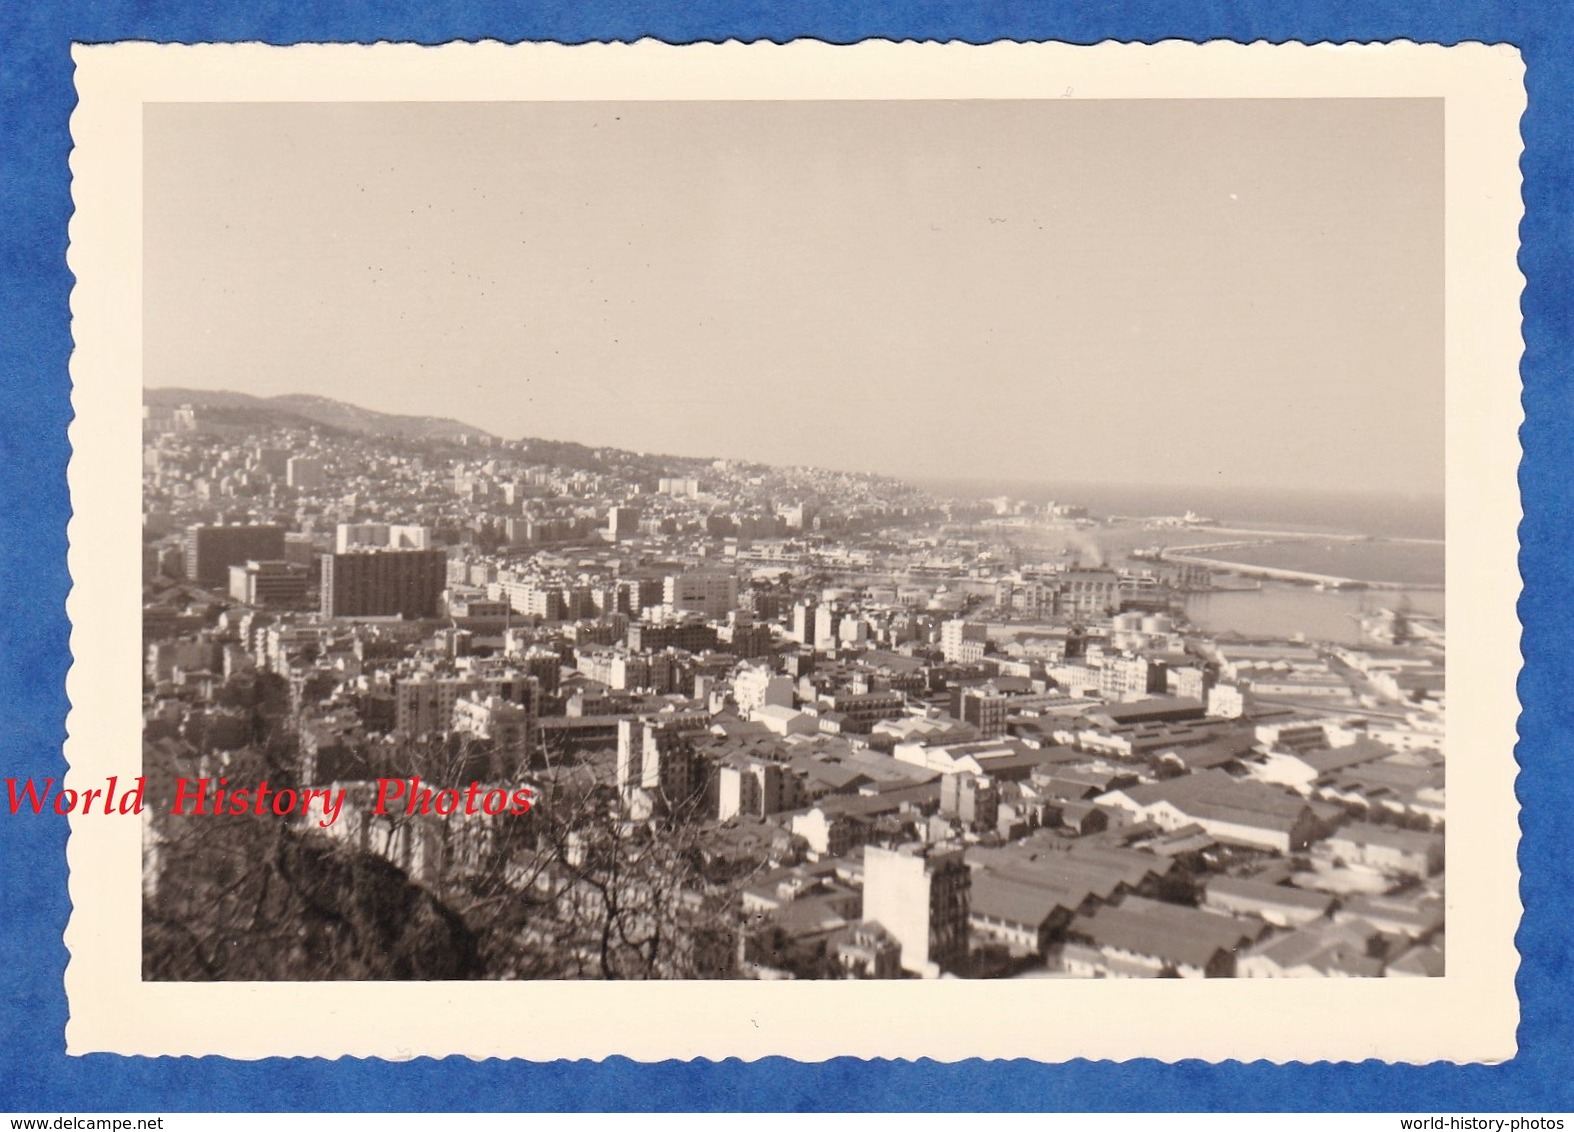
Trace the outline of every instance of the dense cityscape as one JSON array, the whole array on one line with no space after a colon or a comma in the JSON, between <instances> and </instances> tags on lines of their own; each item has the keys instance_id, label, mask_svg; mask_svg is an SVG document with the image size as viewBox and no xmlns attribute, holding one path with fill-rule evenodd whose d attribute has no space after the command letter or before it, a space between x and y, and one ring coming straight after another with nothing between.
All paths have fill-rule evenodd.
<instances>
[{"instance_id":1,"label":"dense cityscape","mask_svg":"<svg viewBox=\"0 0 1574 1132\"><path fill-rule=\"evenodd\" d=\"M1279 568L1233 568L1197 550L1242 537L1204 515L1109 516L1068 501L950 499L883 476L497 438L452 421L384 416L332 401L150 390L144 394L144 748L143 977L151 979L353 979L1441 976L1444 970L1444 639L1441 619L1379 602L1361 620L1358 642L1206 632L1186 618L1185 596L1257 585L1342 588L1351 580ZM181 781L322 797L317 809L194 820L170 805ZM528 809L477 803L526 793Z\"/></svg>"}]
</instances>

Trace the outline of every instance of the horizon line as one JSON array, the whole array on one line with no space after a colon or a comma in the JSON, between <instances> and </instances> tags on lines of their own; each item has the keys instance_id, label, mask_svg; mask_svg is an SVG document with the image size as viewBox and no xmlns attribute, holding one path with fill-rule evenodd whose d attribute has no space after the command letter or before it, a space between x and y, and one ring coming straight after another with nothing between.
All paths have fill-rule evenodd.
<instances>
[{"instance_id":1,"label":"horizon line","mask_svg":"<svg viewBox=\"0 0 1574 1132\"><path fill-rule=\"evenodd\" d=\"M479 434L504 443L522 443L532 441L577 445L589 449L612 449L644 458L670 458L678 460L711 461L723 460L774 468L806 468L897 480L917 487L920 483L1033 485L1038 487L1159 489L1169 491L1230 491L1373 497L1388 496L1431 502L1446 502L1446 489L1408 489L1395 487L1232 484L1111 479L1079 479L1055 476L1038 479L1007 474L995 475L928 473L900 473L799 462L771 463L743 456L727 456L714 452L696 455L670 452L654 452L594 441L543 436L502 436L455 416L400 412L377 408L358 402L311 392L256 394L228 388L199 389L183 385L147 385L144 381L142 393L177 391L250 397L261 403L288 398L307 398L337 404L383 416L413 420L448 421Z\"/></svg>"}]
</instances>

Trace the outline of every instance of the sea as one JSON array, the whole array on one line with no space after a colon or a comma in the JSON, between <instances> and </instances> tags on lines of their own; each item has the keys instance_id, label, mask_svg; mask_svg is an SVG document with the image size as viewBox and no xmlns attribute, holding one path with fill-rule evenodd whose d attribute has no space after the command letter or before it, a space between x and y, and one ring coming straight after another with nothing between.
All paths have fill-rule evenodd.
<instances>
[{"instance_id":1,"label":"sea","mask_svg":"<svg viewBox=\"0 0 1574 1132\"><path fill-rule=\"evenodd\" d=\"M1240 583L1248 588L1187 595L1184 612L1192 623L1207 632L1280 639L1297 636L1346 644L1361 643L1360 614L1387 607L1440 617L1444 614L1444 502L1441 496L1369 493L1063 483L1047 484L1005 480L920 480L917 486L943 497L984 499L1006 496L1034 503L1055 502L1084 506L1096 518L1181 516L1189 511L1216 520L1222 528L1307 535L1204 553L1205 557L1337 576L1396 588L1364 590L1318 590L1311 586L1271 581ZM1252 537L1195 527L1169 529L1125 524L1082 531L1023 531L1023 550L1073 554L1085 563L1125 564L1134 549L1234 541ZM1318 538L1319 533L1363 536L1370 541Z\"/></svg>"},{"instance_id":2,"label":"sea","mask_svg":"<svg viewBox=\"0 0 1574 1132\"><path fill-rule=\"evenodd\" d=\"M1389 538L1443 539L1445 511L1443 495L1378 492L1341 492L1204 486L1186 487L981 479L910 480L929 493L957 498L982 499L1006 496L1038 504L1050 501L1085 506L1096 516L1180 516L1189 511L1219 520L1220 524L1325 533L1354 533Z\"/></svg>"},{"instance_id":3,"label":"sea","mask_svg":"<svg viewBox=\"0 0 1574 1132\"><path fill-rule=\"evenodd\" d=\"M1188 622L1210 634L1236 634L1244 638L1284 640L1299 636L1309 640L1356 646L1364 642L1359 615L1387 608L1444 618L1444 592L1440 590L1341 590L1319 591L1307 586L1267 582L1257 589L1185 594L1183 609Z\"/></svg>"},{"instance_id":4,"label":"sea","mask_svg":"<svg viewBox=\"0 0 1574 1132\"><path fill-rule=\"evenodd\" d=\"M1242 564L1289 569L1368 582L1436 586L1444 583L1444 558L1442 544L1433 542L1342 541L1311 538L1270 542L1262 545L1236 547L1216 552L1200 551L1203 556Z\"/></svg>"}]
</instances>

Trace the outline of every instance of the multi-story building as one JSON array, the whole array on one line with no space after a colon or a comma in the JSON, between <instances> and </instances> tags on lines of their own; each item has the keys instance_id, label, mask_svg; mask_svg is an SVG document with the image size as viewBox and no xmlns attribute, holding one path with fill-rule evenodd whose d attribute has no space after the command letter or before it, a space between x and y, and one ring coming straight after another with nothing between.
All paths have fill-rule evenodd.
<instances>
[{"instance_id":1,"label":"multi-story building","mask_svg":"<svg viewBox=\"0 0 1574 1132\"><path fill-rule=\"evenodd\" d=\"M1208 693L1212 686L1212 676L1205 666L1198 664L1173 664L1168 666L1165 675L1165 691L1169 696L1206 701Z\"/></svg>"},{"instance_id":2,"label":"multi-story building","mask_svg":"<svg viewBox=\"0 0 1574 1132\"><path fill-rule=\"evenodd\" d=\"M806 812L793 815L791 822L791 832L806 842L812 859L826 859L844 856L862 842L867 823L858 822L845 813L827 813L818 805Z\"/></svg>"},{"instance_id":3,"label":"multi-story building","mask_svg":"<svg viewBox=\"0 0 1574 1132\"><path fill-rule=\"evenodd\" d=\"M556 588L531 586L526 592L522 612L531 617L539 618L545 621L557 621L566 620L569 615L562 591Z\"/></svg>"},{"instance_id":4,"label":"multi-story building","mask_svg":"<svg viewBox=\"0 0 1574 1132\"><path fill-rule=\"evenodd\" d=\"M443 551L373 549L331 554L322 556L321 611L325 617L389 616L423 618L437 616L439 599L446 582L446 556Z\"/></svg>"},{"instance_id":5,"label":"multi-story building","mask_svg":"<svg viewBox=\"0 0 1574 1132\"><path fill-rule=\"evenodd\" d=\"M768 624L723 626L717 634L717 647L734 656L744 658L768 656L772 651L774 637Z\"/></svg>"},{"instance_id":6,"label":"multi-story building","mask_svg":"<svg viewBox=\"0 0 1574 1132\"><path fill-rule=\"evenodd\" d=\"M492 619L507 618L511 612L511 608L506 601L495 601L481 595L458 595L450 594L446 604L446 612L451 617L459 618Z\"/></svg>"},{"instance_id":7,"label":"multi-story building","mask_svg":"<svg viewBox=\"0 0 1574 1132\"><path fill-rule=\"evenodd\" d=\"M1206 702L1208 716L1218 718L1240 718L1245 712L1246 705L1245 695L1240 687L1232 684L1220 684L1208 689Z\"/></svg>"},{"instance_id":8,"label":"multi-story building","mask_svg":"<svg viewBox=\"0 0 1574 1132\"><path fill-rule=\"evenodd\" d=\"M726 821L736 816L764 817L789 809L795 800L794 781L781 764L746 756L734 756L721 763L718 769L718 821Z\"/></svg>"},{"instance_id":9,"label":"multi-story building","mask_svg":"<svg viewBox=\"0 0 1574 1132\"><path fill-rule=\"evenodd\" d=\"M1057 591L1054 587L1036 579L1022 581L1013 585L1009 596L1010 606L1013 610L1035 617L1052 616L1056 610L1057 598Z\"/></svg>"},{"instance_id":10,"label":"multi-story building","mask_svg":"<svg viewBox=\"0 0 1574 1132\"><path fill-rule=\"evenodd\" d=\"M541 585L536 582L516 579L511 581L491 583L496 586L499 597L508 602L513 611L524 616L550 622L567 620L567 609L562 588Z\"/></svg>"},{"instance_id":11,"label":"multi-story building","mask_svg":"<svg viewBox=\"0 0 1574 1132\"><path fill-rule=\"evenodd\" d=\"M698 480L693 478L663 477L658 482L658 491L662 494L682 498L691 498L697 496L700 491L700 484Z\"/></svg>"},{"instance_id":12,"label":"multi-story building","mask_svg":"<svg viewBox=\"0 0 1574 1132\"><path fill-rule=\"evenodd\" d=\"M901 977L901 944L877 924L860 922L849 928L846 935L835 944L834 952L839 968L850 977L870 979L891 979Z\"/></svg>"},{"instance_id":13,"label":"multi-story building","mask_svg":"<svg viewBox=\"0 0 1574 1132\"><path fill-rule=\"evenodd\" d=\"M535 678L544 695L554 695L557 691L561 677L562 659L558 653L542 647L526 647L522 654L510 654L512 662L526 674Z\"/></svg>"},{"instance_id":14,"label":"multi-story building","mask_svg":"<svg viewBox=\"0 0 1574 1132\"><path fill-rule=\"evenodd\" d=\"M475 680L468 676L438 676L422 673L400 680L394 685L395 726L398 733L409 736L446 732L451 729L456 703L478 690Z\"/></svg>"},{"instance_id":15,"label":"multi-story building","mask_svg":"<svg viewBox=\"0 0 1574 1132\"><path fill-rule=\"evenodd\" d=\"M532 722L540 715L541 686L538 680L520 669L506 669L443 675L421 672L399 679L393 689L395 728L400 733L407 736L454 730L455 706L466 697L484 701L493 698L526 708Z\"/></svg>"},{"instance_id":16,"label":"multi-story building","mask_svg":"<svg viewBox=\"0 0 1574 1132\"><path fill-rule=\"evenodd\" d=\"M941 779L940 814L956 819L966 826L979 829L993 829L997 823L999 808L999 789L991 778L967 772L942 775Z\"/></svg>"},{"instance_id":17,"label":"multi-story building","mask_svg":"<svg viewBox=\"0 0 1574 1132\"><path fill-rule=\"evenodd\" d=\"M667 694L675 689L679 672L674 654L667 652L653 653L633 652L625 648L588 647L577 650L575 666L585 676L618 691L649 689L658 694Z\"/></svg>"},{"instance_id":18,"label":"multi-story building","mask_svg":"<svg viewBox=\"0 0 1574 1132\"><path fill-rule=\"evenodd\" d=\"M335 553L344 553L353 548L366 547L384 547L388 545L388 524L368 523L341 523L336 526Z\"/></svg>"},{"instance_id":19,"label":"multi-story building","mask_svg":"<svg viewBox=\"0 0 1574 1132\"><path fill-rule=\"evenodd\" d=\"M795 604L793 611L792 638L800 644L812 648L815 642L815 635L817 620L817 607L815 602L805 600Z\"/></svg>"},{"instance_id":20,"label":"multi-story building","mask_svg":"<svg viewBox=\"0 0 1574 1132\"><path fill-rule=\"evenodd\" d=\"M975 663L982 658L987 637L986 625L967 622L959 617L943 623L941 627L941 649L947 662L955 664L966 664Z\"/></svg>"},{"instance_id":21,"label":"multi-story building","mask_svg":"<svg viewBox=\"0 0 1574 1132\"><path fill-rule=\"evenodd\" d=\"M841 729L846 732L864 734L870 732L875 724L883 720L900 718L905 712L905 696L898 692L872 692L861 694L839 694L829 697L828 704L831 711L845 716Z\"/></svg>"},{"instance_id":22,"label":"multi-story building","mask_svg":"<svg viewBox=\"0 0 1574 1132\"><path fill-rule=\"evenodd\" d=\"M1009 710L1009 699L991 686L972 688L965 688L961 691L959 717L965 722L977 727L981 738L988 739L1000 736L1006 733Z\"/></svg>"},{"instance_id":23,"label":"multi-story building","mask_svg":"<svg viewBox=\"0 0 1574 1132\"><path fill-rule=\"evenodd\" d=\"M741 668L733 678L733 695L739 714L745 717L756 709L768 705L792 708L794 681L789 676L773 673L768 667L749 665Z\"/></svg>"},{"instance_id":24,"label":"multi-story building","mask_svg":"<svg viewBox=\"0 0 1574 1132\"><path fill-rule=\"evenodd\" d=\"M777 515L789 531L801 532L814 530L816 515L816 509L811 505L800 502L780 508Z\"/></svg>"},{"instance_id":25,"label":"multi-story building","mask_svg":"<svg viewBox=\"0 0 1574 1132\"><path fill-rule=\"evenodd\" d=\"M1073 568L1064 572L1058 579L1059 586L1058 612L1075 617L1096 618L1119 608L1121 597L1121 579L1115 571L1109 570Z\"/></svg>"},{"instance_id":26,"label":"multi-story building","mask_svg":"<svg viewBox=\"0 0 1574 1132\"><path fill-rule=\"evenodd\" d=\"M867 645L869 637L869 623L861 618L850 616L844 616L838 627L837 636L841 644L860 648Z\"/></svg>"},{"instance_id":27,"label":"multi-story building","mask_svg":"<svg viewBox=\"0 0 1574 1132\"><path fill-rule=\"evenodd\" d=\"M631 617L638 616L643 610L661 605L663 586L660 580L639 578L620 579L619 584L620 589L626 588L628 595L628 612Z\"/></svg>"},{"instance_id":28,"label":"multi-story building","mask_svg":"<svg viewBox=\"0 0 1574 1132\"><path fill-rule=\"evenodd\" d=\"M901 943L901 968L926 977L965 970L968 948L970 872L960 849L909 844L894 850L873 846L865 847L864 866L863 922L876 922Z\"/></svg>"},{"instance_id":29,"label":"multi-story building","mask_svg":"<svg viewBox=\"0 0 1574 1132\"><path fill-rule=\"evenodd\" d=\"M599 611L595 599L595 590L589 586L569 586L562 591L564 606L564 620L578 620L597 617Z\"/></svg>"},{"instance_id":30,"label":"multi-story building","mask_svg":"<svg viewBox=\"0 0 1574 1132\"><path fill-rule=\"evenodd\" d=\"M218 643L207 639L154 642L148 645L145 672L148 680L154 682L170 679L177 668L189 671L213 670L221 664L222 649Z\"/></svg>"},{"instance_id":31,"label":"multi-story building","mask_svg":"<svg viewBox=\"0 0 1574 1132\"><path fill-rule=\"evenodd\" d=\"M621 506L609 508L607 520L607 533L615 541L629 538L638 534L641 512L636 508Z\"/></svg>"},{"instance_id":32,"label":"multi-story building","mask_svg":"<svg viewBox=\"0 0 1574 1132\"><path fill-rule=\"evenodd\" d=\"M248 464L257 470L271 476L282 477L286 475L289 456L287 450L258 446L253 452Z\"/></svg>"},{"instance_id":33,"label":"multi-story building","mask_svg":"<svg viewBox=\"0 0 1574 1132\"><path fill-rule=\"evenodd\" d=\"M828 651L837 647L838 632L843 616L842 611L834 606L828 604L819 606L816 611L813 646L818 651Z\"/></svg>"},{"instance_id":34,"label":"multi-story building","mask_svg":"<svg viewBox=\"0 0 1574 1132\"><path fill-rule=\"evenodd\" d=\"M418 525L385 524L377 523L341 523L336 526L335 551L341 554L356 548L429 549L431 540L430 528Z\"/></svg>"},{"instance_id":35,"label":"multi-story building","mask_svg":"<svg viewBox=\"0 0 1574 1132\"><path fill-rule=\"evenodd\" d=\"M738 583L735 575L716 571L688 571L665 578L664 603L676 613L697 613L709 620L721 620L738 605Z\"/></svg>"},{"instance_id":36,"label":"multi-story building","mask_svg":"<svg viewBox=\"0 0 1574 1132\"><path fill-rule=\"evenodd\" d=\"M299 608L304 604L307 594L307 573L305 568L281 561L265 560L249 560L244 564L229 567L230 586L228 591L234 600L249 605L288 609Z\"/></svg>"},{"instance_id":37,"label":"multi-story building","mask_svg":"<svg viewBox=\"0 0 1574 1132\"><path fill-rule=\"evenodd\" d=\"M456 733L473 735L491 742L510 770L528 768L535 740L537 721L535 697L529 697L525 703L512 702L499 696L472 693L455 700L451 728Z\"/></svg>"},{"instance_id":38,"label":"multi-story building","mask_svg":"<svg viewBox=\"0 0 1574 1132\"><path fill-rule=\"evenodd\" d=\"M322 487L326 480L323 464L321 460L314 457L297 456L288 459L286 469L286 482L289 487L304 490L310 490Z\"/></svg>"},{"instance_id":39,"label":"multi-story building","mask_svg":"<svg viewBox=\"0 0 1574 1132\"><path fill-rule=\"evenodd\" d=\"M676 808L702 800L707 784L710 763L696 748L696 741L708 735L709 713L681 713L668 718L623 719L619 721L616 780L619 793L626 803L633 803L637 794L643 793L655 810Z\"/></svg>"},{"instance_id":40,"label":"multi-story building","mask_svg":"<svg viewBox=\"0 0 1574 1132\"><path fill-rule=\"evenodd\" d=\"M229 584L229 568L252 561L277 561L285 558L284 529L275 525L194 525L187 529L184 541L185 574L188 579L202 585L223 587Z\"/></svg>"},{"instance_id":41,"label":"multi-story building","mask_svg":"<svg viewBox=\"0 0 1574 1132\"><path fill-rule=\"evenodd\" d=\"M1099 689L1102 695L1109 699L1146 695L1150 693L1164 693L1166 686L1166 667L1163 663L1144 656L1114 656L1106 659L1099 673Z\"/></svg>"},{"instance_id":42,"label":"multi-story building","mask_svg":"<svg viewBox=\"0 0 1574 1132\"><path fill-rule=\"evenodd\" d=\"M715 648L718 642L716 628L697 622L682 622L668 625L653 625L638 623L629 626L626 639L629 649L633 651L651 651L673 648L696 653Z\"/></svg>"}]
</instances>

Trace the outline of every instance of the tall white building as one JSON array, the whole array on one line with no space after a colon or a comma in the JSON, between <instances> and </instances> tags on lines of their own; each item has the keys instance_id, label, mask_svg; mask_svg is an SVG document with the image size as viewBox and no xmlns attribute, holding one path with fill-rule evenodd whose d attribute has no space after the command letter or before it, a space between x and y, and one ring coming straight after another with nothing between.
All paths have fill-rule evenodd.
<instances>
[{"instance_id":1,"label":"tall white building","mask_svg":"<svg viewBox=\"0 0 1574 1132\"><path fill-rule=\"evenodd\" d=\"M773 673L769 668L759 665L751 665L740 668L733 680L733 696L740 715L746 717L756 709L769 705L789 708L793 706L793 681L789 676Z\"/></svg>"},{"instance_id":2,"label":"tall white building","mask_svg":"<svg viewBox=\"0 0 1574 1132\"><path fill-rule=\"evenodd\" d=\"M693 801L704 788L705 763L694 749L694 742L708 733L709 713L679 713L669 717L619 720L616 774L617 789L626 802L633 804L637 794L643 793L654 808L661 809Z\"/></svg>"},{"instance_id":3,"label":"tall white building","mask_svg":"<svg viewBox=\"0 0 1574 1132\"><path fill-rule=\"evenodd\" d=\"M753 758L740 757L723 763L718 769L718 821L726 821L739 816L765 817L788 808L790 779L781 765Z\"/></svg>"},{"instance_id":4,"label":"tall white building","mask_svg":"<svg viewBox=\"0 0 1574 1132\"><path fill-rule=\"evenodd\" d=\"M811 601L800 601L795 604L793 611L793 623L791 635L799 644L813 648L817 616L817 605Z\"/></svg>"},{"instance_id":5,"label":"tall white building","mask_svg":"<svg viewBox=\"0 0 1574 1132\"><path fill-rule=\"evenodd\" d=\"M902 944L902 969L928 977L965 968L968 952L970 874L961 849L910 844L891 850L872 845L865 848L864 871L863 920L877 922Z\"/></svg>"},{"instance_id":6,"label":"tall white building","mask_svg":"<svg viewBox=\"0 0 1574 1132\"><path fill-rule=\"evenodd\" d=\"M815 619L814 648L820 651L827 651L837 648L838 630L842 621L842 612L831 605L820 605L816 611Z\"/></svg>"},{"instance_id":7,"label":"tall white building","mask_svg":"<svg viewBox=\"0 0 1574 1132\"><path fill-rule=\"evenodd\" d=\"M289 459L286 466L286 482L289 487L301 489L311 489L323 486L326 479L322 463L318 458L298 456Z\"/></svg>"},{"instance_id":8,"label":"tall white building","mask_svg":"<svg viewBox=\"0 0 1574 1132\"><path fill-rule=\"evenodd\" d=\"M941 624L941 648L946 661L952 663L975 663L983 654L983 644L988 637L985 625L972 623L956 617Z\"/></svg>"},{"instance_id":9,"label":"tall white building","mask_svg":"<svg viewBox=\"0 0 1574 1132\"><path fill-rule=\"evenodd\" d=\"M735 575L716 571L688 571L681 574L669 575L665 582L664 602L674 613L695 612L710 620L723 620L738 603L738 581Z\"/></svg>"},{"instance_id":10,"label":"tall white building","mask_svg":"<svg viewBox=\"0 0 1574 1132\"><path fill-rule=\"evenodd\" d=\"M336 552L342 554L352 549L365 547L418 550L429 549L431 540L429 528L419 525L384 524L378 523L340 523L336 529Z\"/></svg>"},{"instance_id":11,"label":"tall white building","mask_svg":"<svg viewBox=\"0 0 1574 1132\"><path fill-rule=\"evenodd\" d=\"M528 769L535 736L537 706L533 697L523 704L510 702L498 696L473 693L455 700L451 727L456 733L468 734L493 742L497 751L511 764L510 770Z\"/></svg>"}]
</instances>

